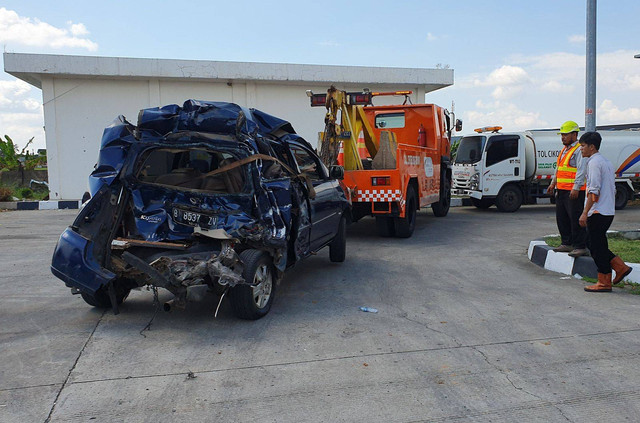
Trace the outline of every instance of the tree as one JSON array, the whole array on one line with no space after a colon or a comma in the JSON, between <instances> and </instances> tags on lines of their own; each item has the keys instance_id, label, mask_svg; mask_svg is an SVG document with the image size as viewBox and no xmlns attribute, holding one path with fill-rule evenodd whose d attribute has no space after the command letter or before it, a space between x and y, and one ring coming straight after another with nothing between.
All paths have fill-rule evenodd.
<instances>
[{"instance_id":1,"label":"tree","mask_svg":"<svg viewBox=\"0 0 640 423\"><path fill-rule=\"evenodd\" d=\"M18 153L18 147L8 135L4 135L4 141L0 136L0 169L17 170L21 168L32 169L37 165L41 164L44 159L39 156L32 156L30 159L27 149L33 141L35 137L32 137ZM25 156L24 165L22 163L20 158Z\"/></svg>"}]
</instances>

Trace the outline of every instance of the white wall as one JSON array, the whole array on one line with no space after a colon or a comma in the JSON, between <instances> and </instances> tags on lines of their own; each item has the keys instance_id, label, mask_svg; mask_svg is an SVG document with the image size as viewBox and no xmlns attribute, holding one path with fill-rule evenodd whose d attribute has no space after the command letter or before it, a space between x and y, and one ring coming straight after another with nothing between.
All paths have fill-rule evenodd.
<instances>
[{"instance_id":1,"label":"white wall","mask_svg":"<svg viewBox=\"0 0 640 423\"><path fill-rule=\"evenodd\" d=\"M242 106L256 108L291 122L298 133L315 146L318 132L323 130L325 109L320 107L311 108L305 91L310 88L316 93L326 92L327 86L307 86L268 82L215 82L180 80L163 80L155 78L119 79L88 79L47 76L42 78L42 84L51 199L80 199L88 187L88 177L96 162L103 130L113 119L122 114L132 123L136 123L138 111L143 108L156 107L174 103L181 105L185 100L191 99L234 102ZM417 85L411 98L414 103L423 102L425 90ZM395 97L379 97L374 100L375 104L392 104L402 100ZM367 84L367 88L380 91L393 91L395 87ZM360 91L365 86L345 85L337 88Z\"/></svg>"}]
</instances>

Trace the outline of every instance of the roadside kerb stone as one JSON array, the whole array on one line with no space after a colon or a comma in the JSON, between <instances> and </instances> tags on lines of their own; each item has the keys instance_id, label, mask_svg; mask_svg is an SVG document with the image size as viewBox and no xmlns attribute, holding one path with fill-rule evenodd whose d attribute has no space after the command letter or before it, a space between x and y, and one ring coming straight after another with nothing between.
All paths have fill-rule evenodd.
<instances>
[{"instance_id":1,"label":"roadside kerb stone","mask_svg":"<svg viewBox=\"0 0 640 423\"><path fill-rule=\"evenodd\" d=\"M544 239L538 239L530 242L528 250L528 256L529 260L541 267L555 272L573 276L586 277L597 279L597 268L592 257L587 257L583 256L575 258L569 256L565 253L554 252L552 246L547 245ZM640 283L640 264L636 263L625 263L629 266L633 268L632 272L623 279L626 281L636 283ZM615 270L612 275L615 277Z\"/></svg>"}]
</instances>

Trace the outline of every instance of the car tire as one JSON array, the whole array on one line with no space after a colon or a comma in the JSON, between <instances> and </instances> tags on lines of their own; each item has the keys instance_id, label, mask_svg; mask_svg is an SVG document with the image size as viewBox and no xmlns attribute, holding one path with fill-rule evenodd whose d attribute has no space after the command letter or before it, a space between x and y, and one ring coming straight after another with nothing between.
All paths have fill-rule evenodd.
<instances>
[{"instance_id":1,"label":"car tire","mask_svg":"<svg viewBox=\"0 0 640 423\"><path fill-rule=\"evenodd\" d=\"M623 184L616 184L615 201L615 210L621 210L625 208L629 200L630 195L627 187Z\"/></svg>"},{"instance_id":2,"label":"car tire","mask_svg":"<svg viewBox=\"0 0 640 423\"><path fill-rule=\"evenodd\" d=\"M232 309L235 315L239 318L247 320L256 320L263 317L269 312L275 296L276 280L273 266L271 256L262 250L249 249L240 253L240 259L243 264L243 270L242 275L246 282L256 285L243 284L237 285L230 290L229 297Z\"/></svg>"},{"instance_id":3,"label":"car tire","mask_svg":"<svg viewBox=\"0 0 640 423\"><path fill-rule=\"evenodd\" d=\"M474 198L470 198L472 205L479 209L487 209L491 207L494 203L494 199L486 198L478 199Z\"/></svg>"},{"instance_id":4,"label":"car tire","mask_svg":"<svg viewBox=\"0 0 640 423\"><path fill-rule=\"evenodd\" d=\"M395 231L396 237L403 238L410 238L414 232L417 214L417 196L413 186L410 184L407 190L407 195L405 217L403 218L398 217L394 219Z\"/></svg>"},{"instance_id":5,"label":"car tire","mask_svg":"<svg viewBox=\"0 0 640 423\"><path fill-rule=\"evenodd\" d=\"M451 198L451 183L449 179L444 175L442 179L440 195L439 201L431 204L432 211L436 217L443 217L447 215L450 208Z\"/></svg>"},{"instance_id":6,"label":"car tire","mask_svg":"<svg viewBox=\"0 0 640 423\"><path fill-rule=\"evenodd\" d=\"M382 237L393 237L395 234L394 220L392 217L382 216L375 216L376 223L376 227L378 235Z\"/></svg>"},{"instance_id":7,"label":"car tire","mask_svg":"<svg viewBox=\"0 0 640 423\"><path fill-rule=\"evenodd\" d=\"M80 292L82 298L87 304L97 308L111 308L112 306L107 287L103 286L93 294L83 291ZM116 281L115 287L116 293L116 301L118 306L121 305L128 296L131 290L130 288L127 288Z\"/></svg>"},{"instance_id":8,"label":"car tire","mask_svg":"<svg viewBox=\"0 0 640 423\"><path fill-rule=\"evenodd\" d=\"M498 210L502 212L507 212L509 213L517 211L521 207L523 200L523 196L522 192L518 186L511 184L503 187L499 192L495 203Z\"/></svg>"},{"instance_id":9,"label":"car tire","mask_svg":"<svg viewBox=\"0 0 640 423\"><path fill-rule=\"evenodd\" d=\"M346 257L346 217L343 215L340 220L340 222L337 233L333 240L329 246L329 253L331 262L344 262Z\"/></svg>"}]
</instances>

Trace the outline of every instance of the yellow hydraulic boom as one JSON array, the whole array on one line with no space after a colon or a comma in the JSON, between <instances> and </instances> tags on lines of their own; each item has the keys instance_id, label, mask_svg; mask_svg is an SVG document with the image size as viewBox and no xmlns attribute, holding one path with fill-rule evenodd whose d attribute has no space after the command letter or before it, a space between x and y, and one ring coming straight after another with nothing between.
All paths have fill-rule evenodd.
<instances>
[{"instance_id":1,"label":"yellow hydraulic boom","mask_svg":"<svg viewBox=\"0 0 640 423\"><path fill-rule=\"evenodd\" d=\"M320 148L320 156L326 166L336 165L339 148L339 143L343 142L344 154L344 170L364 170L358 150L358 137L361 131L364 136L364 142L371 158L378 153L379 143L369 122L364 114L363 107L372 104L372 97L380 95L403 95L407 98L413 92L409 91L387 92L371 92L367 90L360 92L348 92L337 89L332 85L326 94L314 94L309 90L307 94L311 99L311 106L324 106L327 110L325 117L325 125Z\"/></svg>"}]
</instances>

